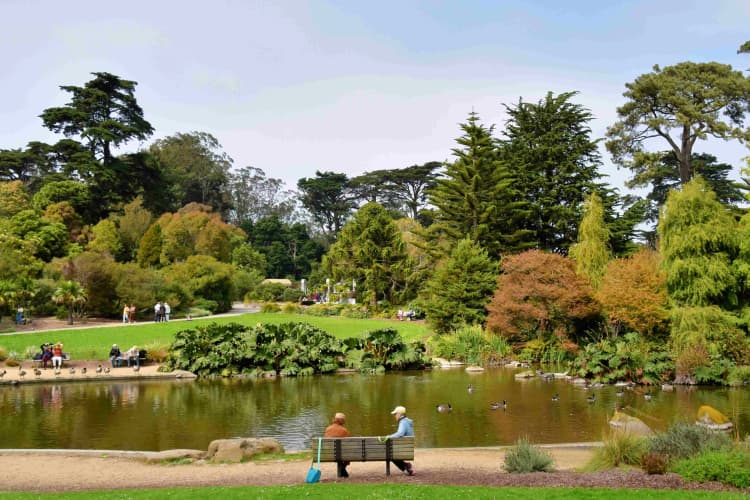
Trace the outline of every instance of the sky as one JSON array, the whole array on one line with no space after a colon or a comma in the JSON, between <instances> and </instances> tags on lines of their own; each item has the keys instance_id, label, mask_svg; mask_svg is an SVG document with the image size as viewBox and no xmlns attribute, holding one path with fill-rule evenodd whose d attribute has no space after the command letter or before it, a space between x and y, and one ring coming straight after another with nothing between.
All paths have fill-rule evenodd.
<instances>
[{"instance_id":1,"label":"sky","mask_svg":"<svg viewBox=\"0 0 750 500\"><path fill-rule=\"evenodd\" d=\"M350 176L377 169L401 168L430 161L449 161L462 124L472 110L499 135L505 119L503 104L540 100L549 92L579 91L573 101L589 109L595 118L591 124L594 139L603 137L607 127L615 122L625 85L658 64L662 67L684 61L719 61L742 71L750 67L750 55L737 55L737 48L750 37L750 0L575 1L541 0L392 1L336 0L287 1L174 1L164 0L117 2L87 1L0 0L0 54L4 69L0 81L0 149L21 148L33 140L53 142L60 138L43 128L39 114L48 107L64 105L70 98L59 85L84 85L93 72L109 72L138 83L135 96L156 133L146 144L129 143L127 151L146 146L153 140L180 132L203 131L214 135L234 161L234 167L254 166L294 188L299 178L314 176L316 171L343 172ZM713 142L696 145L696 152L708 152L739 169L749 149L737 143ZM615 168L602 145L603 170L612 185L621 188L629 173Z\"/></svg>"}]
</instances>

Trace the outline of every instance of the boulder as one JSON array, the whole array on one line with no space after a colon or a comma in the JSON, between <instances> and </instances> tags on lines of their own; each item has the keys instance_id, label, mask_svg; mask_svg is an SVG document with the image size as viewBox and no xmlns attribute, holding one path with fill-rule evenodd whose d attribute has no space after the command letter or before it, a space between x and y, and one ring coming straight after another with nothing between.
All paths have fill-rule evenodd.
<instances>
[{"instance_id":1,"label":"boulder","mask_svg":"<svg viewBox=\"0 0 750 500\"><path fill-rule=\"evenodd\" d=\"M528 370L530 371L526 371L519 373L515 374L515 378L518 379L525 379L532 378L536 377L536 373L534 371Z\"/></svg>"},{"instance_id":2,"label":"boulder","mask_svg":"<svg viewBox=\"0 0 750 500\"><path fill-rule=\"evenodd\" d=\"M654 433L643 421L639 419L616 410L612 418L609 422L610 426L633 435L642 436L648 436Z\"/></svg>"},{"instance_id":3,"label":"boulder","mask_svg":"<svg viewBox=\"0 0 750 500\"><path fill-rule=\"evenodd\" d=\"M473 365L465 368L465 371L470 372L483 372L484 370L484 368L480 366Z\"/></svg>"},{"instance_id":4,"label":"boulder","mask_svg":"<svg viewBox=\"0 0 750 500\"><path fill-rule=\"evenodd\" d=\"M272 438L236 438L232 439L221 439L212 441L209 445L205 458L214 461L221 461L238 462L244 459L248 459L258 454L275 453L284 453L284 448L278 441Z\"/></svg>"},{"instance_id":5,"label":"boulder","mask_svg":"<svg viewBox=\"0 0 750 500\"><path fill-rule=\"evenodd\" d=\"M727 430L732 429L733 425L726 416L714 408L707 405L703 405L698 409L696 424L710 429L719 430Z\"/></svg>"}]
</instances>

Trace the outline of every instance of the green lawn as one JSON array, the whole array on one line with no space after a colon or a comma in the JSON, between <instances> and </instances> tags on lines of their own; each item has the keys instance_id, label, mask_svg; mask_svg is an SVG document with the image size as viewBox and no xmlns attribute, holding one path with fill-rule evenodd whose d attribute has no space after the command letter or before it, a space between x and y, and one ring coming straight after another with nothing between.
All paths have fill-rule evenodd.
<instances>
[{"instance_id":1,"label":"green lawn","mask_svg":"<svg viewBox=\"0 0 750 500\"><path fill-rule=\"evenodd\" d=\"M368 331L389 327L397 328L405 340L410 341L425 338L430 334L429 328L422 323L390 320L358 319L335 317L323 317L278 313L252 313L239 316L223 317L212 319L198 319L190 322L184 321L176 321L165 323L142 322L137 324L85 329L70 329L37 333L23 333L0 336L0 347L23 354L27 347L32 346L36 349L44 342L63 342L65 351L70 353L73 359L107 359L109 350L113 343L117 343L121 349L127 349L134 345L143 346L155 342L165 344L171 343L177 331L214 322L223 324L234 322L250 325L262 323L305 322L320 328L339 338L355 337Z\"/></svg>"},{"instance_id":2,"label":"green lawn","mask_svg":"<svg viewBox=\"0 0 750 500\"><path fill-rule=\"evenodd\" d=\"M651 499L674 499L745 498L740 494L666 490L635 490L592 488L517 488L442 486L390 484L373 485L329 484L263 487L219 487L128 490L70 493L31 494L7 493L0 496L18 499L47 498L96 499L108 498L119 499L180 499L215 498L229 499L250 498L270 499L311 498L349 500L353 498L364 499L474 499L511 498L515 500L562 499L572 499L626 498L630 500Z\"/></svg>"}]
</instances>

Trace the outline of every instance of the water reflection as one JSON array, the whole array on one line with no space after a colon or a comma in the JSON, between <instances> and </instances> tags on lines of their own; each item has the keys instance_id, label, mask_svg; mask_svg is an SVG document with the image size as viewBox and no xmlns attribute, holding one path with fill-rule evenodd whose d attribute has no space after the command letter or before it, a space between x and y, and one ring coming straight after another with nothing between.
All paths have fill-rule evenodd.
<instances>
[{"instance_id":1,"label":"water reflection","mask_svg":"<svg viewBox=\"0 0 750 500\"><path fill-rule=\"evenodd\" d=\"M673 419L692 420L699 406L707 403L729 416L743 436L750 424L750 389L677 387L673 392L652 391L654 397L648 402L641 387L621 393L612 386L586 390L563 381L515 380L513 370L497 368L473 375L460 370L440 370L405 374L328 376L266 380L157 381L64 383L0 387L0 446L7 448L76 448L153 450L176 448L205 448L212 439L240 436L277 437L288 450L309 449L312 436L319 435L337 410L348 414L348 426L353 435L382 435L393 431L395 424L389 412L395 406L403 403L414 420L417 444L421 447L491 446L511 443L524 434L537 444L599 440L616 403L657 430L666 428ZM436 412L436 405L450 403L451 412ZM491 403L507 400L507 408L492 409Z\"/></svg>"}]
</instances>

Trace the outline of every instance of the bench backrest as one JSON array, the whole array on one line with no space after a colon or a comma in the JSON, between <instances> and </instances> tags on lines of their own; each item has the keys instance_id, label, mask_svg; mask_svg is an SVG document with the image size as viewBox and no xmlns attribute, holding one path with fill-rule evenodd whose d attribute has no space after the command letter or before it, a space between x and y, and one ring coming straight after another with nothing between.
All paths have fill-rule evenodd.
<instances>
[{"instance_id":1,"label":"bench backrest","mask_svg":"<svg viewBox=\"0 0 750 500\"><path fill-rule=\"evenodd\" d=\"M350 461L375 461L398 460L414 460L414 437L395 438L380 442L377 437L349 437L347 438L321 438L321 462ZM313 438L313 459L317 460L318 444L318 438Z\"/></svg>"}]
</instances>

